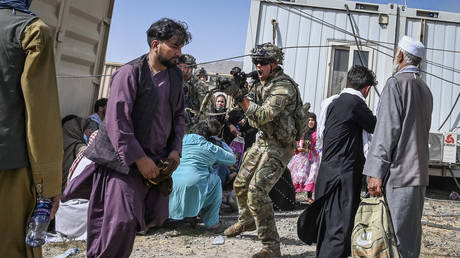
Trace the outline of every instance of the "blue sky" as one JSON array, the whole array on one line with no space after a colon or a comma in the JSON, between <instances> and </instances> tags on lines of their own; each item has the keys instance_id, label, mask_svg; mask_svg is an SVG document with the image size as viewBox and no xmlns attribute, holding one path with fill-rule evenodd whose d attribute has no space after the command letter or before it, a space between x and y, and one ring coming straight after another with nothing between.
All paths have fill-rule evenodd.
<instances>
[{"instance_id":1,"label":"blue sky","mask_svg":"<svg viewBox=\"0 0 460 258\"><path fill-rule=\"evenodd\" d=\"M125 63L149 51L145 32L152 23L161 18L166 17L187 22L192 35L192 42L183 48L183 53L189 53L195 56L198 62L203 62L243 55L246 38L250 8L250 0L130 0L115 0L106 58L107 61ZM456 12L460 12L460 0L406 0L409 8L416 8ZM403 4L405 0L364 0L363 2L386 4L391 2Z\"/></svg>"}]
</instances>

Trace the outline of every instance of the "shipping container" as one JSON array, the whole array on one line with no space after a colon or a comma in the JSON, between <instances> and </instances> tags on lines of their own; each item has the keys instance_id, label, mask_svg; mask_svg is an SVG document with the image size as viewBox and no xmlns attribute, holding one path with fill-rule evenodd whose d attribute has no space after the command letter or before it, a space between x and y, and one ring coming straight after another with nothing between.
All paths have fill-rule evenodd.
<instances>
[{"instance_id":1,"label":"shipping container","mask_svg":"<svg viewBox=\"0 0 460 258\"><path fill-rule=\"evenodd\" d=\"M39 16L51 29L54 36L54 43L55 59L61 112L62 116L70 114L86 117L93 110L93 104L98 96L99 87L101 80L100 76L93 77L102 73L106 50L114 2L114 0L36 0L32 2L31 10Z\"/></svg>"},{"instance_id":2,"label":"shipping container","mask_svg":"<svg viewBox=\"0 0 460 258\"><path fill-rule=\"evenodd\" d=\"M124 64L120 63L114 62L107 62L104 64L104 68L102 73L103 75L101 79L100 90L99 88L98 98L108 98L109 95L110 83L113 73Z\"/></svg>"}]
</instances>

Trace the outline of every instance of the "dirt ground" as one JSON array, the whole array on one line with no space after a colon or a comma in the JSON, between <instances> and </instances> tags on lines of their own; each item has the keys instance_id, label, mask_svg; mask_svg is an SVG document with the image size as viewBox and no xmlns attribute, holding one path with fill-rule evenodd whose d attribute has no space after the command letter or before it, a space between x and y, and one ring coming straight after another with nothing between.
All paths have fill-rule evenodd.
<instances>
[{"instance_id":1,"label":"dirt ground","mask_svg":"<svg viewBox=\"0 0 460 258\"><path fill-rule=\"evenodd\" d=\"M174 230L162 228L150 230L145 236L137 236L131 257L240 257L249 257L261 248L255 232L246 232L235 238L225 238L224 245L213 245L213 240L219 235L209 232L200 225L194 228L187 224ZM428 189L422 221L423 225L423 231L421 257L460 257L460 200L453 201L448 199L449 191ZM297 219L302 210L289 212L276 212L275 216L279 234L281 239L281 247L282 257L315 257L315 246L308 246L298 239L296 229ZM70 248L78 247L81 252L71 257L85 257L86 246L85 242L70 241L63 243L46 244L43 248L44 257L52 257L61 253ZM230 225L237 221L237 213L226 211L221 216L222 222L226 225ZM297 199L302 202L306 199L304 194L298 194Z\"/></svg>"}]
</instances>

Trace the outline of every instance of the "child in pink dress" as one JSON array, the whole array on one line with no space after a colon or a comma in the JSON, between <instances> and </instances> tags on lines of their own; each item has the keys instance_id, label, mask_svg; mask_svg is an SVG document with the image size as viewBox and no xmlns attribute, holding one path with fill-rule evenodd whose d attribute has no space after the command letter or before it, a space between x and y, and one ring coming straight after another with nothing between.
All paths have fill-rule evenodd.
<instances>
[{"instance_id":1,"label":"child in pink dress","mask_svg":"<svg viewBox=\"0 0 460 258\"><path fill-rule=\"evenodd\" d=\"M313 202L312 195L315 185L316 178L319 168L320 159L315 147L316 143L316 115L310 112L308 120L308 129L303 139L298 142L298 146L296 153L287 166L289 168L295 189L296 192L300 192L304 191L307 192L307 200L309 203Z\"/></svg>"}]
</instances>

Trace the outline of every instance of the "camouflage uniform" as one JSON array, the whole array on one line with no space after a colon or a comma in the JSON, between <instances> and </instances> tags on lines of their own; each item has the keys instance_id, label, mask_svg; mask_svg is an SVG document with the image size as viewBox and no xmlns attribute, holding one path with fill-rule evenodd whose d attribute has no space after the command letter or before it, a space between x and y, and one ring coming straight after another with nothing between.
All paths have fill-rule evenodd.
<instances>
[{"instance_id":1,"label":"camouflage uniform","mask_svg":"<svg viewBox=\"0 0 460 258\"><path fill-rule=\"evenodd\" d=\"M196 75L192 75L190 79L188 81L184 82L184 89L186 101L188 100L189 103L186 103L186 107L188 107L192 109L192 110L199 111L200 109L201 104L206 94L209 89L209 87L206 83L199 79Z\"/></svg>"},{"instance_id":2,"label":"camouflage uniform","mask_svg":"<svg viewBox=\"0 0 460 258\"><path fill-rule=\"evenodd\" d=\"M189 108L198 114L200 110L201 105L210 87L204 82L194 75L193 74L188 81L184 82L185 102L185 108ZM212 96L211 99L205 107L204 112L211 112L215 104L214 96ZM190 127L195 123L191 122L192 123L186 123L185 129L186 133L190 130ZM199 118L195 117L193 121L198 122Z\"/></svg>"},{"instance_id":3,"label":"camouflage uniform","mask_svg":"<svg viewBox=\"0 0 460 258\"><path fill-rule=\"evenodd\" d=\"M279 237L276 227L272 202L268 194L277 181L281 176L295 149L295 137L296 133L294 117L294 112L296 108L297 86L291 78L284 74L282 69L278 67L264 83L257 81L249 88L253 99L246 114L250 125L259 129L262 133L254 145L244 154L242 164L234 183L234 189L237 196L239 211L239 223L249 229L255 221L258 231L258 237L266 248L273 250L279 250Z\"/></svg>"},{"instance_id":4,"label":"camouflage uniform","mask_svg":"<svg viewBox=\"0 0 460 258\"><path fill-rule=\"evenodd\" d=\"M186 112L186 117L185 132L187 133L194 124L199 121L200 118L196 116L200 110L201 104L206 95L206 94L209 89L208 85L197 77L196 75L192 75L188 80L184 82L185 104L185 108L190 110L193 112ZM183 54L178 61L179 64L185 64L194 68L196 68L196 59L191 55L187 54ZM211 112L214 103L213 99L210 100L204 112Z\"/></svg>"},{"instance_id":5,"label":"camouflage uniform","mask_svg":"<svg viewBox=\"0 0 460 258\"><path fill-rule=\"evenodd\" d=\"M201 77L199 76L203 76L205 77L205 81L207 81L208 78L207 71L202 67L196 71L195 74L199 79Z\"/></svg>"}]
</instances>

